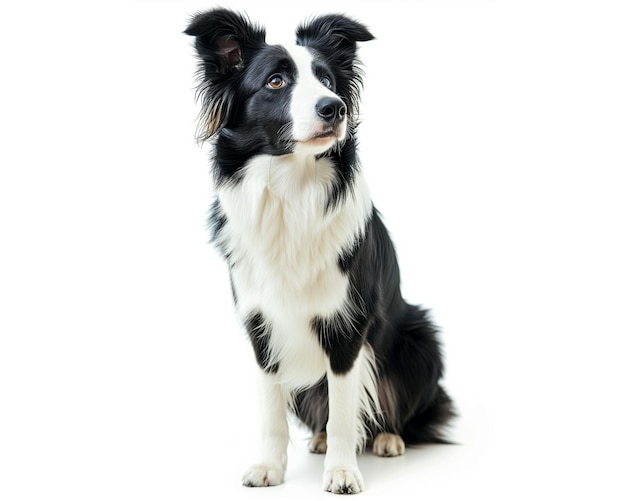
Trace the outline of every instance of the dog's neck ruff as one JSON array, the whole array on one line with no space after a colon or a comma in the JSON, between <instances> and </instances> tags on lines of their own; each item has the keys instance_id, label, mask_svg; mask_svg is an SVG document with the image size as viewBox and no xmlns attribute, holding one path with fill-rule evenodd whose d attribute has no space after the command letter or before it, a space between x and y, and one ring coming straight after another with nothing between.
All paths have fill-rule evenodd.
<instances>
[{"instance_id":1,"label":"dog's neck ruff","mask_svg":"<svg viewBox=\"0 0 626 501\"><path fill-rule=\"evenodd\" d=\"M328 199L335 183L336 169L330 159L310 156L288 155L276 157L263 155L254 158L246 166L240 182L234 185L225 185L218 190L218 199L229 222L220 237L232 261L239 266L250 266L251 277L247 297L254 297L254 302L261 302L266 309L275 309L281 301L296 294L300 296L300 306L315 305L317 309L306 314L332 314L342 305L347 285L341 277L337 263L339 256L353 246L355 239L363 232L372 212L372 204L368 188L360 172L354 177L352 188L340 207L328 209ZM258 283L263 283L266 294L261 297L253 291ZM249 282L242 275L240 281Z\"/></svg>"}]
</instances>

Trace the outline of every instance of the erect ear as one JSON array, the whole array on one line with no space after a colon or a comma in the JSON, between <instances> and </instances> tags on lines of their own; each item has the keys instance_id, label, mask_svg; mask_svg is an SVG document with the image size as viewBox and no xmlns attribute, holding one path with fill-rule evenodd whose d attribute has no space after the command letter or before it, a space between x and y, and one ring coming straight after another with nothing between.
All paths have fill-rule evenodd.
<instances>
[{"instance_id":1,"label":"erect ear","mask_svg":"<svg viewBox=\"0 0 626 501\"><path fill-rule=\"evenodd\" d=\"M244 15L225 9L220 8L195 15L185 33L196 37L195 46L198 56L204 65L207 79L222 76L227 76L235 70L240 69L252 52L262 46L265 41L265 32L263 28L253 25Z\"/></svg>"},{"instance_id":2,"label":"erect ear","mask_svg":"<svg viewBox=\"0 0 626 501\"><path fill-rule=\"evenodd\" d=\"M338 74L338 92L347 102L349 115L357 112L359 93L362 81L359 63L361 62L357 59L357 42L362 42L374 39L374 37L364 25L344 15L326 15L312 19L299 27L296 32L297 45L309 47L320 53Z\"/></svg>"},{"instance_id":3,"label":"erect ear","mask_svg":"<svg viewBox=\"0 0 626 501\"><path fill-rule=\"evenodd\" d=\"M265 44L265 32L263 28L253 25L245 16L229 10L220 8L198 14L192 20L185 33L195 37L195 47L199 60L199 83L197 92L202 101L202 110L198 125L198 140L207 139L221 130L226 124L237 108L237 97L230 79L240 71L254 53Z\"/></svg>"}]
</instances>

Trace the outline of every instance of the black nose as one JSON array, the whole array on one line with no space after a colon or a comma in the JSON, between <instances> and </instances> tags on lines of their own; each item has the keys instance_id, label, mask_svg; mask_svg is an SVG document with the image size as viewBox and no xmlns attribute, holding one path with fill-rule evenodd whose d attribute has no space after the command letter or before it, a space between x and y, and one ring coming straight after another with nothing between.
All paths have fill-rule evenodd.
<instances>
[{"instance_id":1,"label":"black nose","mask_svg":"<svg viewBox=\"0 0 626 501\"><path fill-rule=\"evenodd\" d=\"M319 100L316 106L316 109L318 116L327 122L332 123L342 120L346 114L346 106L341 99L330 97L326 97Z\"/></svg>"}]
</instances>

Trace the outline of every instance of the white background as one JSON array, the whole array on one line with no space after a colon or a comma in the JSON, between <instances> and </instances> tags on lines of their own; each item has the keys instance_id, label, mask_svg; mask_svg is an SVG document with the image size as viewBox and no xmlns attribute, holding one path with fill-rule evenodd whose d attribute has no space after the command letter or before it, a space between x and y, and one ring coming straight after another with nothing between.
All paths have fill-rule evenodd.
<instances>
[{"instance_id":1,"label":"white background","mask_svg":"<svg viewBox=\"0 0 626 501\"><path fill-rule=\"evenodd\" d=\"M290 43L297 23L315 13L344 11L366 22L378 39L361 47L367 73L360 138L364 169L399 250L405 296L432 309L443 333L448 367L445 383L461 412L452 436L463 445L422 447L398 459L360 458L367 487L363 499L626 499L624 364L625 309L626 19L623 1L451 1L351 3L337 2L236 2L236 6L268 27L268 41ZM212 2L55 2L5 2L0 9L0 239L0 499L118 500L329 499L321 490L322 458L306 453L306 432L295 429L286 484L269 490L240 487L240 474L255 456L257 419L253 355L234 317L225 267L207 241L204 218L212 196L207 149L195 145L194 61L190 39L182 34L191 15Z\"/></svg>"}]
</instances>

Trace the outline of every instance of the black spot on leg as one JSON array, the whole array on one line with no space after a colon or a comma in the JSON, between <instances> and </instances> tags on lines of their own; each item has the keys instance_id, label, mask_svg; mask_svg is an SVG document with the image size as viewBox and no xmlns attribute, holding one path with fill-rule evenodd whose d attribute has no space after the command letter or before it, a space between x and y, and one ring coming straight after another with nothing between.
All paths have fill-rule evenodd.
<instances>
[{"instance_id":1,"label":"black spot on leg","mask_svg":"<svg viewBox=\"0 0 626 501\"><path fill-rule=\"evenodd\" d=\"M312 321L312 328L317 335L321 346L329 358L331 369L334 373L340 375L345 374L351 370L362 346L365 338L366 326L366 319L364 315L360 314L351 315L338 313L329 318L315 317Z\"/></svg>"},{"instance_id":2,"label":"black spot on leg","mask_svg":"<svg viewBox=\"0 0 626 501\"><path fill-rule=\"evenodd\" d=\"M271 326L265 320L262 313L258 312L250 315L245 322L245 326L251 341L254 351L257 363L263 370L269 373L276 373L280 364L276 363L270 364L270 353L269 340L271 333Z\"/></svg>"}]
</instances>

